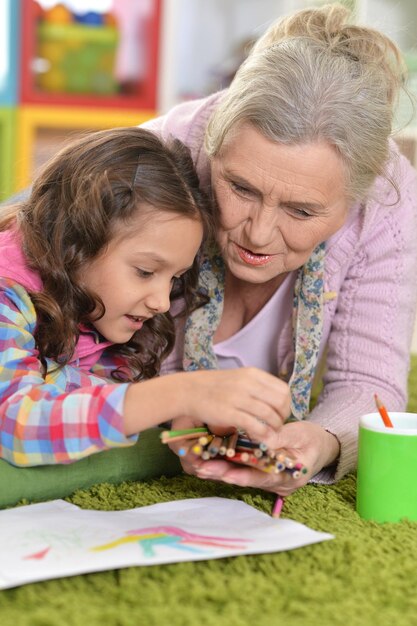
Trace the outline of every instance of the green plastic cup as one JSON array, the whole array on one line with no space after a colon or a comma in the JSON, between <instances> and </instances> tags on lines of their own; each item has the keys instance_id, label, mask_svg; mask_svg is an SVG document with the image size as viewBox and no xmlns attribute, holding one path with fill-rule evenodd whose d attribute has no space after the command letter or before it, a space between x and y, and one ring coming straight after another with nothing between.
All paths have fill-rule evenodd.
<instances>
[{"instance_id":1,"label":"green plastic cup","mask_svg":"<svg viewBox=\"0 0 417 626\"><path fill-rule=\"evenodd\" d=\"M379 413L373 413L362 416L360 420L357 483L357 496L356 505L357 511L363 519L381 522L397 522L405 518L412 521L417 521L417 414L409 413L389 412L393 428L385 427Z\"/></svg>"}]
</instances>

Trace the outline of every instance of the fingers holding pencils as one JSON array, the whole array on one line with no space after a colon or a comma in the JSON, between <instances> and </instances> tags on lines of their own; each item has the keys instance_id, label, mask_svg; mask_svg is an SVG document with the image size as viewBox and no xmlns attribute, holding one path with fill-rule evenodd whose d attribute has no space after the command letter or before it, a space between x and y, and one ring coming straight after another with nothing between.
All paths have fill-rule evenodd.
<instances>
[{"instance_id":1,"label":"fingers holding pencils","mask_svg":"<svg viewBox=\"0 0 417 626\"><path fill-rule=\"evenodd\" d=\"M289 493L299 486L298 483L301 478L304 482L308 471L306 467L284 449L270 450L265 444L254 442L244 434L236 431L229 436L223 437L215 435L202 427L193 429L167 431L161 434L162 441L170 445L181 442L174 450L180 457L185 471L190 471L184 465L188 463L192 469L191 473L195 473L202 478L210 478L243 486L258 486L266 490L277 492L277 484L284 493ZM277 482L277 475L281 476Z\"/></svg>"}]
</instances>

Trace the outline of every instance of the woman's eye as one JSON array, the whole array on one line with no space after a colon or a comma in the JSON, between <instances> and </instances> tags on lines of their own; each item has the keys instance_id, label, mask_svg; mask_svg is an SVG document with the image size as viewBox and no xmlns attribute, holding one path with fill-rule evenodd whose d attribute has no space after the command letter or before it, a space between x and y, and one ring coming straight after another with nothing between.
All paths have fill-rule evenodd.
<instances>
[{"instance_id":1,"label":"woman's eye","mask_svg":"<svg viewBox=\"0 0 417 626\"><path fill-rule=\"evenodd\" d=\"M251 190L248 189L243 186L233 182L230 183L230 184L233 191L234 191L240 195L242 195L247 196L251 194Z\"/></svg>"},{"instance_id":2,"label":"woman's eye","mask_svg":"<svg viewBox=\"0 0 417 626\"><path fill-rule=\"evenodd\" d=\"M290 206L284 206L284 207L289 213L298 218L305 219L311 218L313 216L312 215L302 208L298 208L293 206L289 207Z\"/></svg>"},{"instance_id":3,"label":"woman's eye","mask_svg":"<svg viewBox=\"0 0 417 626\"><path fill-rule=\"evenodd\" d=\"M149 277L153 276L153 272L141 269L142 268L136 268L136 271L139 277L144 278L149 278Z\"/></svg>"}]
</instances>

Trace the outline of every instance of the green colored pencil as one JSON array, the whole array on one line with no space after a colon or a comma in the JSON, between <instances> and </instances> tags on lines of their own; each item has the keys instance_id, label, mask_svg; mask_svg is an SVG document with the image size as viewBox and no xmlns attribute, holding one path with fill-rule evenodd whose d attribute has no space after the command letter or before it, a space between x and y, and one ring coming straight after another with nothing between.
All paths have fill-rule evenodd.
<instances>
[{"instance_id":1,"label":"green colored pencil","mask_svg":"<svg viewBox=\"0 0 417 626\"><path fill-rule=\"evenodd\" d=\"M167 430L162 432L160 436L161 440L163 438L180 437L185 435L194 434L198 435L199 434L208 434L209 432L207 428L203 427L198 427L200 428L196 428L177 430Z\"/></svg>"}]
</instances>

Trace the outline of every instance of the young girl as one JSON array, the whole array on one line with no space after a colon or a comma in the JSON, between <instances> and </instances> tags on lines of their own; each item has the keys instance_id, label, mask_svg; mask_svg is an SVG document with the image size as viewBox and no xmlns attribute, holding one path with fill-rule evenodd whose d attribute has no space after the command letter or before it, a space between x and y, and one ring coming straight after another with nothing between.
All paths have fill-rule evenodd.
<instances>
[{"instance_id":1,"label":"young girl","mask_svg":"<svg viewBox=\"0 0 417 626\"><path fill-rule=\"evenodd\" d=\"M134 127L97 132L81 138L60 152L37 178L28 201L3 213L0 225L0 457L20 466L70 462L107 448L134 444L140 431L184 414L215 427L243 427L252 438L274 445L276 433L290 408L278 400L283 383L269 374L253 368L225 372L203 371L157 377L161 361L171 350L174 340L174 320L168 312L172 300L180 297L185 311L199 304L195 286L197 271L195 259L204 235L209 229L209 207L202 195L188 150L177 139L165 145L151 132Z\"/></svg>"}]
</instances>

